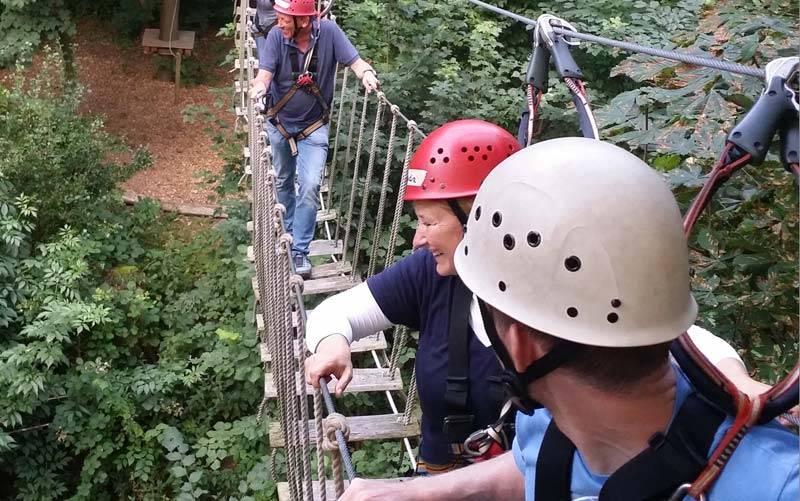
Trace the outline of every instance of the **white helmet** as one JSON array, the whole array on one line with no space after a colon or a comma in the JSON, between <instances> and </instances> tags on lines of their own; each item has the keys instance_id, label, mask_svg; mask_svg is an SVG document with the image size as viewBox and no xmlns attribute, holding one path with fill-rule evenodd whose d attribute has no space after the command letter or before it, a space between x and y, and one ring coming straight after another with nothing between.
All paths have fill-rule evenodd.
<instances>
[{"instance_id":1,"label":"white helmet","mask_svg":"<svg viewBox=\"0 0 800 501\"><path fill-rule=\"evenodd\" d=\"M469 218L466 235L456 251L455 265L460 278L479 298L509 316L543 333L583 344L611 347L646 346L668 341L680 336L696 319L697 305L690 291L688 255L680 211L666 183L640 159L616 146L587 138L563 138L538 143L509 157L490 173L478 193Z\"/></svg>"}]
</instances>

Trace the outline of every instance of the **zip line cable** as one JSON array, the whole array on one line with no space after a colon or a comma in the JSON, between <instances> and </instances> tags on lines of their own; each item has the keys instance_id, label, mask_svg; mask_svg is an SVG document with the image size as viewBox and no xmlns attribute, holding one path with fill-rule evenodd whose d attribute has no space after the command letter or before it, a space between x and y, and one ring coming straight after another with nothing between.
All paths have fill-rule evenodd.
<instances>
[{"instance_id":1,"label":"zip line cable","mask_svg":"<svg viewBox=\"0 0 800 501\"><path fill-rule=\"evenodd\" d=\"M553 25L552 31L566 37L570 37L622 49L631 52L641 53L685 63L690 65L701 66L763 79L765 75L765 69L730 62L713 58L679 53L679 52L649 47L634 43L619 41L598 36L574 31ZM489 4L480 0L468 0L469 2L520 22L532 26L538 26L537 21Z\"/></svg>"}]
</instances>

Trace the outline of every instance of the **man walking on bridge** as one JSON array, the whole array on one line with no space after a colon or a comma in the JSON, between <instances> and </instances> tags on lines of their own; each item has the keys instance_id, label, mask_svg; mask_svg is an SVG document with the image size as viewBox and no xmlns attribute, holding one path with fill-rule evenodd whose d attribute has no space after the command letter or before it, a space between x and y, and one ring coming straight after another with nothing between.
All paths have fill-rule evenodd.
<instances>
[{"instance_id":1,"label":"man walking on bridge","mask_svg":"<svg viewBox=\"0 0 800 501\"><path fill-rule=\"evenodd\" d=\"M272 149L272 159L277 175L276 184L279 202L286 207L285 219L286 229L293 237L293 258L296 270L304 279L311 275L311 264L308 258L309 246L315 231L319 190L324 172L328 148L328 121L338 63L351 68L369 92L377 90L379 83L374 69L360 57L356 49L339 27L332 21L320 18L315 8L315 0L275 0L273 6L277 19L277 29L272 29L258 51L259 71L251 86L251 98L258 99L269 91L266 129ZM298 182L298 190L295 194L295 175Z\"/></svg>"}]
</instances>

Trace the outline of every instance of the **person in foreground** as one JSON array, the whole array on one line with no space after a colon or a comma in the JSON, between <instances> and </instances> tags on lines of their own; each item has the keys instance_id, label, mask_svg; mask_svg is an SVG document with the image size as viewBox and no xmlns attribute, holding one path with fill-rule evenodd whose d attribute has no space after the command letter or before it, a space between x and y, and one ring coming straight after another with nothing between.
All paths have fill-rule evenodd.
<instances>
[{"instance_id":1,"label":"person in foreground","mask_svg":"<svg viewBox=\"0 0 800 501\"><path fill-rule=\"evenodd\" d=\"M684 374L669 356L669 344L695 322L698 308L690 292L688 254L679 208L663 180L638 158L616 146L585 138L567 138L541 142L510 157L489 175L474 201L465 237L456 250L455 267L463 282L477 295L489 339L504 369L504 380L518 408L513 452L438 477L415 479L402 484L356 479L342 497L343 501L412 500L656 500L669 499L682 484L692 483L733 422L699 397ZM798 500L798 437L774 421L751 429L743 438L707 494L707 500Z\"/></svg>"}]
</instances>

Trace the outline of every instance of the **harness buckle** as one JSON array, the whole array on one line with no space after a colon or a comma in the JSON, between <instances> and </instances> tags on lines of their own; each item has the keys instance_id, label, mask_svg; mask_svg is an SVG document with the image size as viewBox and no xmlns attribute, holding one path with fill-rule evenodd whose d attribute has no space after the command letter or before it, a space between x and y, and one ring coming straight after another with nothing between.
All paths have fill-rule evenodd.
<instances>
[{"instance_id":1,"label":"harness buckle","mask_svg":"<svg viewBox=\"0 0 800 501\"><path fill-rule=\"evenodd\" d=\"M449 415L444 418L443 425L443 432L447 435L450 442L453 443L459 442L470 433L474 425L474 415L470 414L461 414L459 415Z\"/></svg>"},{"instance_id":2,"label":"harness buckle","mask_svg":"<svg viewBox=\"0 0 800 501\"><path fill-rule=\"evenodd\" d=\"M312 76L310 72L307 71L298 77L297 81L297 85L303 87L309 86L313 84L313 80Z\"/></svg>"}]
</instances>

